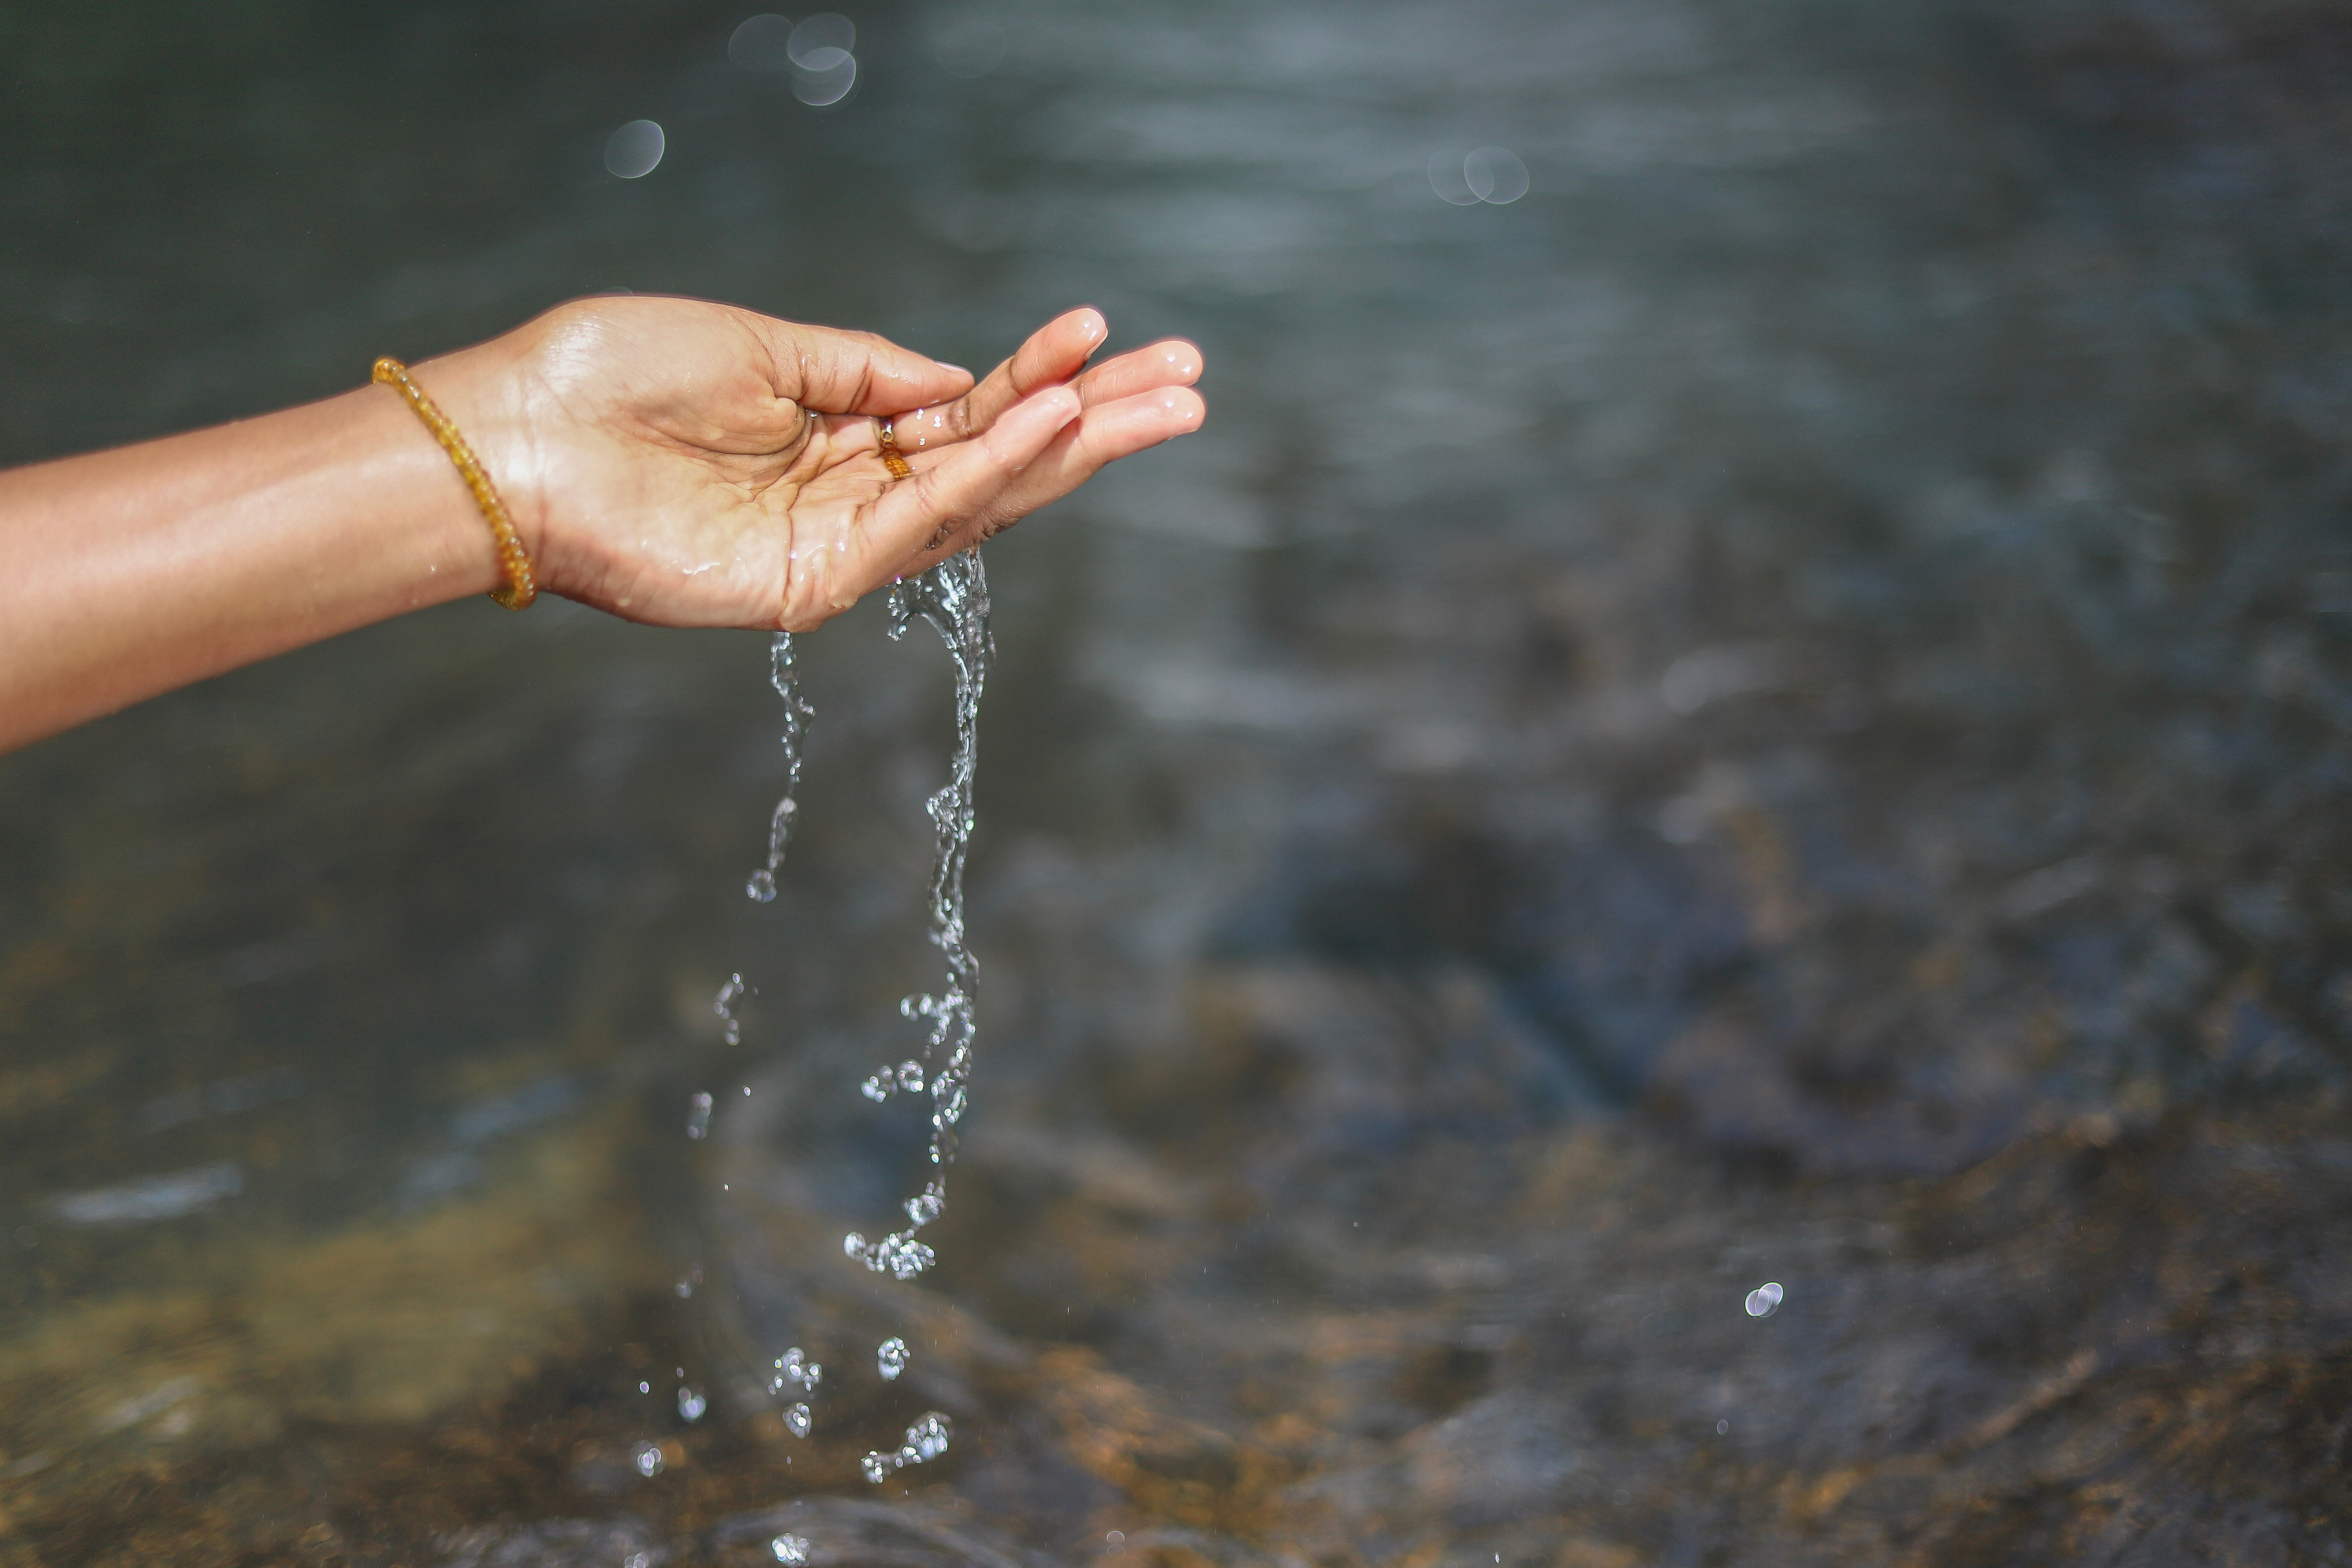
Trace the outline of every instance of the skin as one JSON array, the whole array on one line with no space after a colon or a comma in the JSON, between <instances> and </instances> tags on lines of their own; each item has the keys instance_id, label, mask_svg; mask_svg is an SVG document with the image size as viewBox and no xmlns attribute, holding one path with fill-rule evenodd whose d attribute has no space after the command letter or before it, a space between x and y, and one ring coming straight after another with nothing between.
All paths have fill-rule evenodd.
<instances>
[{"instance_id":1,"label":"skin","mask_svg":"<svg viewBox=\"0 0 2352 1568\"><path fill-rule=\"evenodd\" d=\"M1108 328L1090 308L1055 318L982 380L867 334L782 321L729 306L679 299L621 297L571 302L485 344L410 366L412 375L463 434L506 501L542 591L651 625L810 630L878 587L976 544L1082 484L1106 464L1200 426L1199 350L1172 339L1087 367ZM0 752L154 694L397 614L487 592L500 581L489 531L450 461L394 389L373 384L320 403L159 441L0 473ZM879 456L876 419L887 417L914 475L894 481Z\"/></svg>"}]
</instances>

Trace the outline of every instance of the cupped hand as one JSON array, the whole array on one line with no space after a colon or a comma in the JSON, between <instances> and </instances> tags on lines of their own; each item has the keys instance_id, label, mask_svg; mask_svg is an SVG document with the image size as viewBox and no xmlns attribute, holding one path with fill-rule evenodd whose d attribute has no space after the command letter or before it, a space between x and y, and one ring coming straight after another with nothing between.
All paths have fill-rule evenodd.
<instances>
[{"instance_id":1,"label":"cupped hand","mask_svg":"<svg viewBox=\"0 0 2352 1568\"><path fill-rule=\"evenodd\" d=\"M1108 463L1199 427L1206 409L1192 385L1202 365L1193 345L1172 339L1086 367L1108 332L1098 312L1076 310L1048 323L982 381L869 334L786 322L732 307L668 297L607 297L567 304L488 344L415 367L415 374L470 438L513 513L542 588L640 622L809 630L876 588L978 543L1083 483ZM912 475L894 480L880 451L878 421L888 420Z\"/></svg>"}]
</instances>

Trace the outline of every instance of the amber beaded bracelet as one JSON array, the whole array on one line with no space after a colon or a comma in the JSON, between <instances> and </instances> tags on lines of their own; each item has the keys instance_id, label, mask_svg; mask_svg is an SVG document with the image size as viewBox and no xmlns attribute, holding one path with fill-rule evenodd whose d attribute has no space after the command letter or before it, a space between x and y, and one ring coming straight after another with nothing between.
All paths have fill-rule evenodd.
<instances>
[{"instance_id":1,"label":"amber beaded bracelet","mask_svg":"<svg viewBox=\"0 0 2352 1568\"><path fill-rule=\"evenodd\" d=\"M455 426L410 376L404 365L389 356L375 361L372 380L396 387L454 462L491 530L504 582L488 595L508 609L520 611L534 602L537 592L531 565L510 517L483 468Z\"/></svg>"}]
</instances>

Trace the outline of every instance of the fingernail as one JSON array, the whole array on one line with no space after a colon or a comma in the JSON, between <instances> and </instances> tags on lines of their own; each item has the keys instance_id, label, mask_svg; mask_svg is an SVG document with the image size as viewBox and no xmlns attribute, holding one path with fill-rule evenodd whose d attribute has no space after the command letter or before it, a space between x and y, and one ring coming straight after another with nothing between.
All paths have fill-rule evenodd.
<instances>
[{"instance_id":1,"label":"fingernail","mask_svg":"<svg viewBox=\"0 0 2352 1568\"><path fill-rule=\"evenodd\" d=\"M972 374L968 368L942 361L934 361L940 367L950 372L964 375L968 378L972 378Z\"/></svg>"}]
</instances>

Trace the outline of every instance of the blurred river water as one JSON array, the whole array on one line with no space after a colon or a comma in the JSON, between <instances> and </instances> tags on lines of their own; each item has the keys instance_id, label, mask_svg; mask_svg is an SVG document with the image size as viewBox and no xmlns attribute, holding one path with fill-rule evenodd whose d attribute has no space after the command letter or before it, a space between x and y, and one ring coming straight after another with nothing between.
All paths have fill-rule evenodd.
<instances>
[{"instance_id":1,"label":"blurred river water","mask_svg":"<svg viewBox=\"0 0 2352 1568\"><path fill-rule=\"evenodd\" d=\"M1660 1565L2343 1561L2352 1414L2352 23L2316 0L1528 0L871 5L817 41L707 3L0 6L0 461L32 461L322 396L588 291L682 291L861 327L982 367L1054 310L1092 301L1124 344L1181 331L1206 351L1211 421L989 547L1000 657L982 714L971 930L981 966L980 1058L932 1273L899 1283L841 1256L920 1181L921 1118L856 1086L920 1043L895 1004L940 982L923 933L929 825L951 731L946 659L869 605L800 644L812 725L797 836L772 904L746 900L782 766L763 637L632 628L571 607L451 606L247 670L0 759L0 1564L655 1564ZM870 1486L857 1460L933 1409L954 1423L948 1451ZM768 1384L788 1346L825 1368L803 1438ZM740 972L737 1045L711 1000Z\"/></svg>"}]
</instances>

